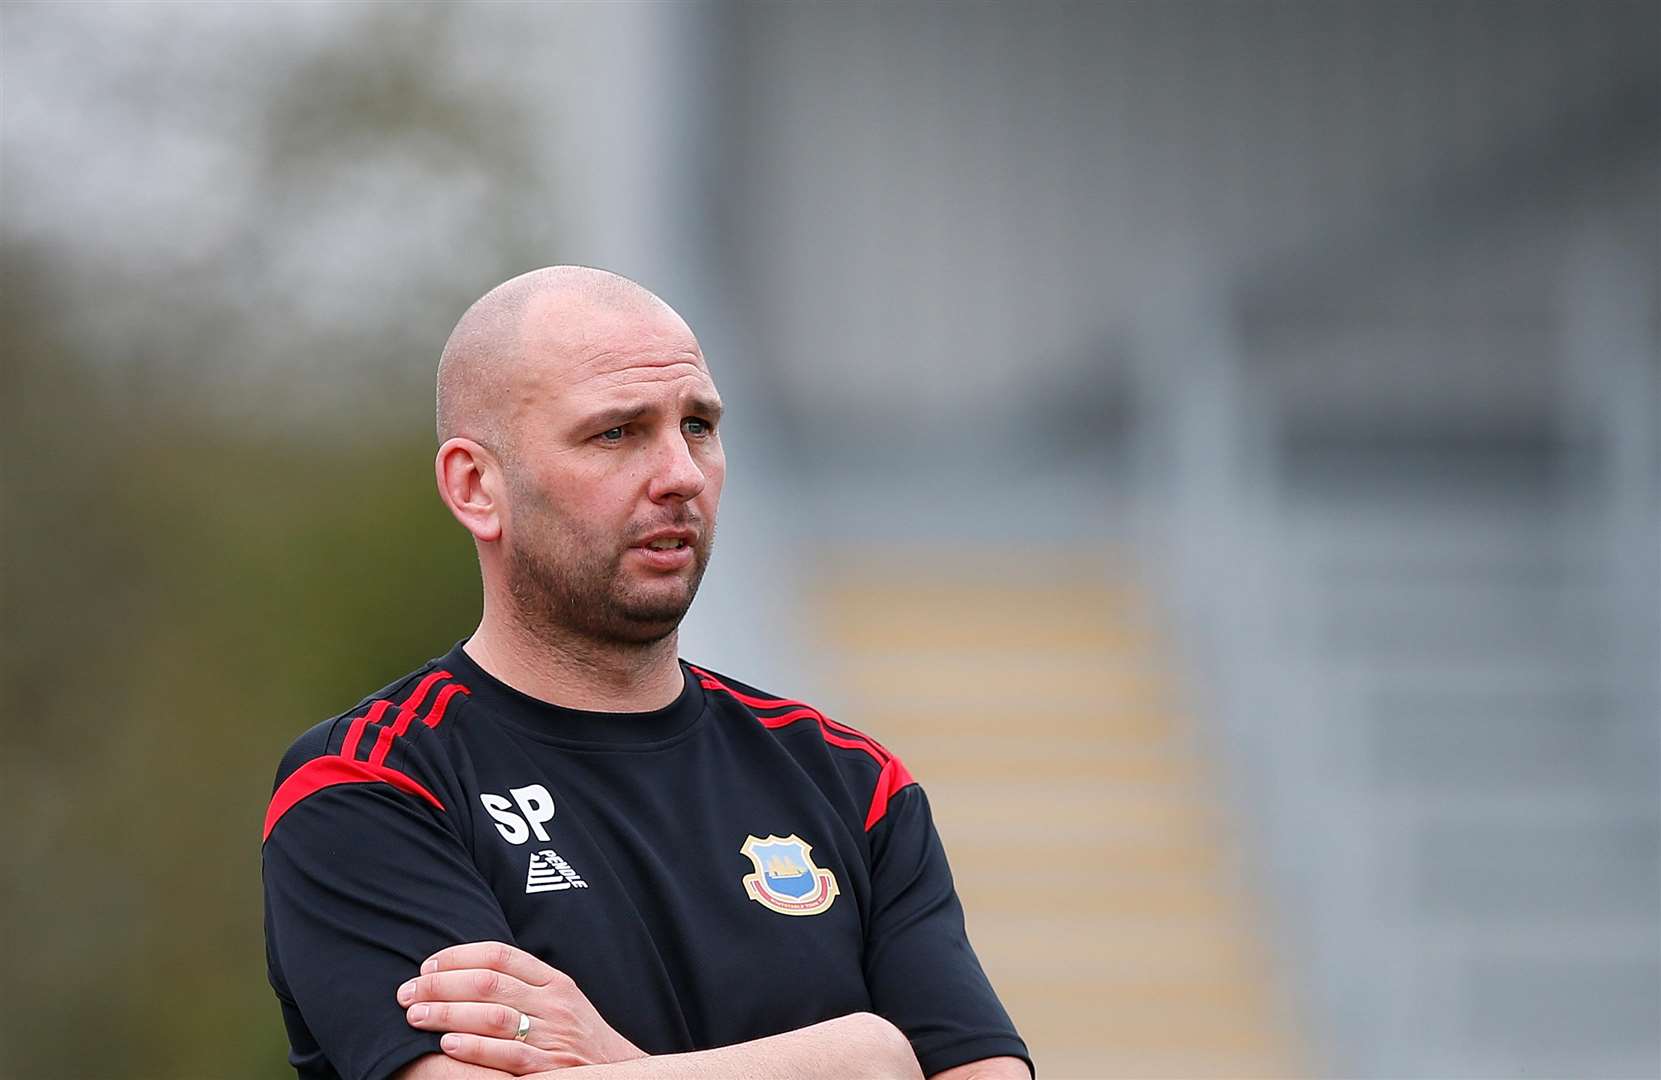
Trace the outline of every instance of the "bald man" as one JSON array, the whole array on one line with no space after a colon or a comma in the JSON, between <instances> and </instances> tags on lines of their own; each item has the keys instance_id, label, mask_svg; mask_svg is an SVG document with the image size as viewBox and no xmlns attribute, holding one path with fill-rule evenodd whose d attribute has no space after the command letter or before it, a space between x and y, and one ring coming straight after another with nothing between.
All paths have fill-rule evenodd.
<instances>
[{"instance_id":1,"label":"bald man","mask_svg":"<svg viewBox=\"0 0 1661 1080\"><path fill-rule=\"evenodd\" d=\"M483 618L467 640L302 735L284 758L266 818L263 855L268 966L301 1077L433 1080L535 1075L570 1068L599 1077L912 1077L1026 1080L1031 1059L975 958L923 789L880 743L812 708L679 659L677 632L709 561L725 469L720 398L694 334L668 305L630 280L590 268L554 267L519 276L489 292L464 314L443 350L438 377L436 481L442 501L475 541L483 585Z\"/></svg>"}]
</instances>

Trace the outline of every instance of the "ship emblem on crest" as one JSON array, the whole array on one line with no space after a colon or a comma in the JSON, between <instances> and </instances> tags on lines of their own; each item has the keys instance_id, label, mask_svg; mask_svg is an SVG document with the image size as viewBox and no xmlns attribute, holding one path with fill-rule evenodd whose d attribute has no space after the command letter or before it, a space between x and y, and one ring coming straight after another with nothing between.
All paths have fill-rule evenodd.
<instances>
[{"instance_id":1,"label":"ship emblem on crest","mask_svg":"<svg viewBox=\"0 0 1661 1080\"><path fill-rule=\"evenodd\" d=\"M748 896L773 911L786 915L801 916L818 914L828 909L839 893L839 888L832 871L815 866L810 856L813 847L795 835L782 838L772 835L764 839L749 835L740 851L752 861L756 872L744 876L743 885Z\"/></svg>"}]
</instances>

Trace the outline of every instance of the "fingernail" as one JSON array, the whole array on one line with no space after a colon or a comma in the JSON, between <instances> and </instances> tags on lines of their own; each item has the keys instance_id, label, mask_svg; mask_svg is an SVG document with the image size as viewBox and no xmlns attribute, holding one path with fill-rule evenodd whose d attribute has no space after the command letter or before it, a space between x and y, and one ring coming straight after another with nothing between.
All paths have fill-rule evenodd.
<instances>
[{"instance_id":1,"label":"fingernail","mask_svg":"<svg viewBox=\"0 0 1661 1080\"><path fill-rule=\"evenodd\" d=\"M461 1040L459 1036L454 1034L446 1034L441 1039L441 1048L446 1051L453 1052L459 1050L461 1044Z\"/></svg>"},{"instance_id":2,"label":"fingernail","mask_svg":"<svg viewBox=\"0 0 1661 1080\"><path fill-rule=\"evenodd\" d=\"M428 958L421 966L420 971L424 974L431 973L437 970L437 966L436 959L432 958Z\"/></svg>"},{"instance_id":3,"label":"fingernail","mask_svg":"<svg viewBox=\"0 0 1661 1080\"><path fill-rule=\"evenodd\" d=\"M397 992L397 1000L403 1004L408 1004L414 997L414 981L412 980L400 986Z\"/></svg>"},{"instance_id":4,"label":"fingernail","mask_svg":"<svg viewBox=\"0 0 1661 1080\"><path fill-rule=\"evenodd\" d=\"M408 1014L408 1019L412 1022L420 1022L425 1020L429 1013L429 1006L425 1004L417 1004L410 1008Z\"/></svg>"}]
</instances>

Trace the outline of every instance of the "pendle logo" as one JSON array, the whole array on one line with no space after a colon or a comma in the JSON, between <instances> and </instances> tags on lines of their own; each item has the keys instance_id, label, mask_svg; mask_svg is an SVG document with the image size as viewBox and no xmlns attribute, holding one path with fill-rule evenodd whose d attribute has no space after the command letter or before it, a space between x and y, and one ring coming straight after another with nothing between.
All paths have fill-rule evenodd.
<instances>
[{"instance_id":1,"label":"pendle logo","mask_svg":"<svg viewBox=\"0 0 1661 1080\"><path fill-rule=\"evenodd\" d=\"M555 816L555 804L551 793L540 783L509 789L511 799L494 793L481 792L479 798L484 808L494 821L498 831L508 843L518 845L527 842L533 834L541 842L550 842L550 836L543 826Z\"/></svg>"},{"instance_id":2,"label":"pendle logo","mask_svg":"<svg viewBox=\"0 0 1661 1080\"><path fill-rule=\"evenodd\" d=\"M526 894L589 888L588 883L552 848L533 852L529 861L526 889Z\"/></svg>"}]
</instances>

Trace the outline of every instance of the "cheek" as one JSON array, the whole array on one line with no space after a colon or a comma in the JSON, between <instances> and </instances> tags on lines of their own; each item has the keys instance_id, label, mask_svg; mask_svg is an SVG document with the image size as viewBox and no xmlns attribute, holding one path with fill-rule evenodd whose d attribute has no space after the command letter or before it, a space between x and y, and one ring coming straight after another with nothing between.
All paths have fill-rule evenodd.
<instances>
[{"instance_id":1,"label":"cheek","mask_svg":"<svg viewBox=\"0 0 1661 1080\"><path fill-rule=\"evenodd\" d=\"M724 485L724 468L705 469L705 484L703 489L695 499L695 503L703 505L708 508L707 513L712 516L719 502Z\"/></svg>"},{"instance_id":2,"label":"cheek","mask_svg":"<svg viewBox=\"0 0 1661 1080\"><path fill-rule=\"evenodd\" d=\"M591 512L592 506L581 503L582 485L570 483L570 477L537 476L528 478L513 491L510 511L514 528L523 536L543 541L581 531L585 518L585 510Z\"/></svg>"},{"instance_id":3,"label":"cheek","mask_svg":"<svg viewBox=\"0 0 1661 1080\"><path fill-rule=\"evenodd\" d=\"M706 491L713 491L717 497L724 485L726 466L724 452L718 443L704 467L706 482Z\"/></svg>"}]
</instances>

